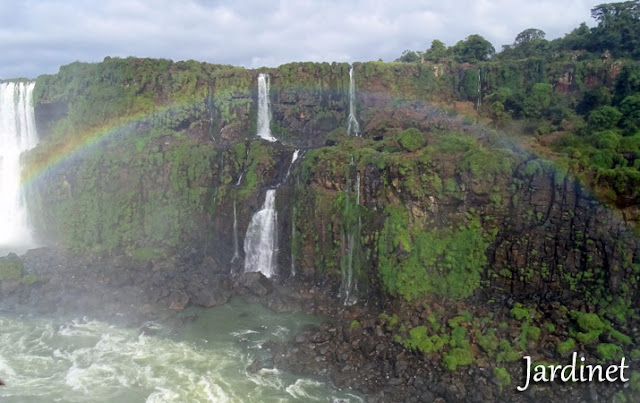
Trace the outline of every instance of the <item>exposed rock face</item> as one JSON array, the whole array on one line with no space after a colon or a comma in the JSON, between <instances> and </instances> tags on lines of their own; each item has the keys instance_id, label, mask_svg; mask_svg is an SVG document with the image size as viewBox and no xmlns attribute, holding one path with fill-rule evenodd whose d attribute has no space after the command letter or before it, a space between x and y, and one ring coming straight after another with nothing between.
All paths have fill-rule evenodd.
<instances>
[{"instance_id":1,"label":"exposed rock face","mask_svg":"<svg viewBox=\"0 0 640 403\"><path fill-rule=\"evenodd\" d=\"M453 233L470 222L470 214L489 236L485 268L472 286L507 296L527 296L549 301L560 299L568 301L596 285L615 295L636 275L633 267L639 263L637 238L617 215L590 198L588 192L554 168L486 130L469 125L426 103L430 100L453 100L457 90L448 80L478 72L467 65L455 69L427 64L386 65L379 63L354 64L358 115L366 140L350 145L347 135L349 65L294 63L264 71L271 76L272 133L281 141L276 144L254 141L257 97L256 71L188 62L110 59L83 72L90 83L94 74L131 63L132 77L112 78L121 98L153 94L157 108L140 118L113 129L96 150L82 149L39 175L30 190L29 198L38 231L77 249L122 250L134 254L156 249L185 250L192 246L208 257L216 276L204 275L203 280L224 283L222 276L242 272L241 260L234 260L234 237L242 239L253 213L259 209L267 188L277 187L279 278L288 278L294 266L301 278L336 284L345 252L344 206L336 205L358 173L361 177L360 197L362 250L367 252L357 280L372 300L384 294L377 252L389 205L406 208L408 231L419 226L423 232L446 230ZM71 94L60 90L76 78L72 73L42 78L37 85L36 117L47 136L61 120L76 119L83 102L94 102L90 92ZM187 285L187 275L161 294L179 310L189 302L210 306L228 298L224 292L212 295L197 283ZM473 143L471 151L441 150L445 132L460 133ZM418 151L397 136L411 127L424 134L423 145L436 151L415 156ZM294 148L315 148L335 144L303 158L284 181ZM151 271L150 286L159 287L180 269L168 267ZM570 94L578 88L569 69L553 79ZM111 285L129 286L136 281L116 271L108 276ZM605 67L595 75L610 83L617 69ZM144 64L159 74L154 82L140 72ZM259 281L248 283L253 293L268 295ZM82 125L96 122L73 121L80 129L66 135L83 137ZM41 149L33 154L33 166L49 151ZM236 235L233 229L233 205L237 211ZM493 160L505 160L505 166L492 167ZM486 82L481 91L492 91L490 82ZM486 70L484 76L499 75L497 71ZM395 250L400 258L410 250Z\"/></svg>"}]
</instances>

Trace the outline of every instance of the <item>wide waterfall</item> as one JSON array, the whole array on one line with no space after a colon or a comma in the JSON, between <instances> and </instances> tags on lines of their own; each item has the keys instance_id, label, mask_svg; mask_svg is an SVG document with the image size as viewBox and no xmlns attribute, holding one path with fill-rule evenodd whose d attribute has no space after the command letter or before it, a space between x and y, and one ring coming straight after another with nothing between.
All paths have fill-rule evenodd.
<instances>
[{"instance_id":1,"label":"wide waterfall","mask_svg":"<svg viewBox=\"0 0 640 403\"><path fill-rule=\"evenodd\" d=\"M349 134L359 136L360 134L360 127L356 117L355 96L355 84L353 78L353 67L351 67L349 71L349 104L348 131Z\"/></svg>"},{"instance_id":2,"label":"wide waterfall","mask_svg":"<svg viewBox=\"0 0 640 403\"><path fill-rule=\"evenodd\" d=\"M258 75L258 104L257 127L257 136L272 143L278 140L272 136L270 126L271 115L269 95L269 86L270 88L269 77L267 74L262 73Z\"/></svg>"},{"instance_id":3,"label":"wide waterfall","mask_svg":"<svg viewBox=\"0 0 640 403\"><path fill-rule=\"evenodd\" d=\"M20 185L20 178L21 172L20 157L22 153L34 147L38 141L35 124L34 111L32 104L32 94L35 83L19 83L9 82L0 84L0 248L11 247L25 248L33 245L32 235L29 226L26 208Z\"/></svg>"},{"instance_id":4,"label":"wide waterfall","mask_svg":"<svg viewBox=\"0 0 640 403\"><path fill-rule=\"evenodd\" d=\"M245 261L245 272L254 272L259 271L267 277L271 277L275 272L277 248L277 236L276 232L277 224L277 213L275 209L275 201L276 189L271 189L266 192L265 201L261 209L254 214L247 230L244 243Z\"/></svg>"}]
</instances>

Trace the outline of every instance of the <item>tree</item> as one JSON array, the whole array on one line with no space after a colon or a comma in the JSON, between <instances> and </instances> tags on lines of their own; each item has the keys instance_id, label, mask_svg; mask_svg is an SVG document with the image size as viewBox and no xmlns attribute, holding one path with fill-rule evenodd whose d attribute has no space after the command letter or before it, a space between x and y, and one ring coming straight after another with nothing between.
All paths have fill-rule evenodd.
<instances>
[{"instance_id":1,"label":"tree","mask_svg":"<svg viewBox=\"0 0 640 403\"><path fill-rule=\"evenodd\" d=\"M436 39L432 41L430 48L426 51L424 55L426 60L433 61L438 61L443 59L447 56L448 50L446 46L442 41Z\"/></svg>"},{"instance_id":2,"label":"tree","mask_svg":"<svg viewBox=\"0 0 640 403\"><path fill-rule=\"evenodd\" d=\"M421 60L421 56L419 52L418 53L413 51L407 50L405 50L399 58L394 61L399 62L418 62Z\"/></svg>"},{"instance_id":3,"label":"tree","mask_svg":"<svg viewBox=\"0 0 640 403\"><path fill-rule=\"evenodd\" d=\"M591 50L602 52L608 49L615 57L628 56L640 56L640 0L634 0L625 2L601 4L591 9L591 16L598 22L598 26L592 29L592 35L593 41Z\"/></svg>"},{"instance_id":4,"label":"tree","mask_svg":"<svg viewBox=\"0 0 640 403\"><path fill-rule=\"evenodd\" d=\"M529 28L519 33L515 38L514 45L518 45L524 43L532 42L538 40L544 40L546 34L543 30L533 28Z\"/></svg>"},{"instance_id":5,"label":"tree","mask_svg":"<svg viewBox=\"0 0 640 403\"><path fill-rule=\"evenodd\" d=\"M622 115L622 120L621 125L626 131L626 135L632 135L640 130L640 93L635 95L627 96L620 104L620 111Z\"/></svg>"},{"instance_id":6,"label":"tree","mask_svg":"<svg viewBox=\"0 0 640 403\"><path fill-rule=\"evenodd\" d=\"M596 131L611 129L615 128L622 116L622 114L619 110L614 107L610 106L602 106L598 108L591 111L588 117L589 127Z\"/></svg>"},{"instance_id":7,"label":"tree","mask_svg":"<svg viewBox=\"0 0 640 403\"><path fill-rule=\"evenodd\" d=\"M459 62L472 62L488 60L491 56L495 54L495 49L491 43L481 36L477 34L473 34L466 38L465 41L459 41L452 49Z\"/></svg>"},{"instance_id":8,"label":"tree","mask_svg":"<svg viewBox=\"0 0 640 403\"><path fill-rule=\"evenodd\" d=\"M530 93L525 98L523 104L523 111L526 117L533 118L540 118L550 105L553 91L553 87L549 84L545 83L537 83L533 85Z\"/></svg>"}]
</instances>

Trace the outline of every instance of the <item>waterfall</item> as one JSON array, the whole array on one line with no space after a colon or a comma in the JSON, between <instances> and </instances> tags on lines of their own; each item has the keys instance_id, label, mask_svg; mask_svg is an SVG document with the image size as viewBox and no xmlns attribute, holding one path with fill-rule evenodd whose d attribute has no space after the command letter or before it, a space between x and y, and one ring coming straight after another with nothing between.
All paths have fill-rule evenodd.
<instances>
[{"instance_id":1,"label":"waterfall","mask_svg":"<svg viewBox=\"0 0 640 403\"><path fill-rule=\"evenodd\" d=\"M259 271L267 277L271 277L275 272L275 268L277 249L277 236L276 232L277 224L277 213L275 209L275 201L276 189L270 189L266 192L265 201L261 209L254 214L247 230L244 243L245 261L245 272L252 272Z\"/></svg>"},{"instance_id":2,"label":"waterfall","mask_svg":"<svg viewBox=\"0 0 640 403\"><path fill-rule=\"evenodd\" d=\"M295 231L296 221L296 207L294 206L292 210L291 227L291 264L291 276L296 276L295 263L295 255L294 251L296 250L297 246L296 229Z\"/></svg>"},{"instance_id":3,"label":"waterfall","mask_svg":"<svg viewBox=\"0 0 640 403\"><path fill-rule=\"evenodd\" d=\"M285 177L285 181L287 180L290 175L290 172L293 165L298 158L299 156L299 149L295 149L292 156L292 159L289 166Z\"/></svg>"},{"instance_id":4,"label":"waterfall","mask_svg":"<svg viewBox=\"0 0 640 403\"><path fill-rule=\"evenodd\" d=\"M343 229L341 235L341 242L344 248L341 260L341 284L339 294L345 305L352 305L357 302L357 298L354 294L357 290L357 284L354 283L354 272L358 272L360 267L361 235L361 219L359 211L360 199L360 174L358 171L355 186L353 190L355 194L355 203L350 195L349 182L347 184L345 203L343 207Z\"/></svg>"},{"instance_id":5,"label":"waterfall","mask_svg":"<svg viewBox=\"0 0 640 403\"><path fill-rule=\"evenodd\" d=\"M34 147L38 141L35 124L34 110L32 104L32 94L35 83L20 83L8 82L0 84L0 246L20 246L24 247L33 245L32 235L30 230L24 198L20 188L20 179L21 172L20 157L22 153Z\"/></svg>"},{"instance_id":6,"label":"waterfall","mask_svg":"<svg viewBox=\"0 0 640 403\"><path fill-rule=\"evenodd\" d=\"M349 108L348 127L347 129L349 134L359 136L360 134L360 127L356 117L355 98L355 84L353 78L353 67L350 67L349 74Z\"/></svg>"},{"instance_id":7,"label":"waterfall","mask_svg":"<svg viewBox=\"0 0 640 403\"><path fill-rule=\"evenodd\" d=\"M477 72L477 104L476 108L478 112L479 111L482 105L481 102L481 72L480 67Z\"/></svg>"},{"instance_id":8,"label":"waterfall","mask_svg":"<svg viewBox=\"0 0 640 403\"><path fill-rule=\"evenodd\" d=\"M234 250L234 254L232 259L231 262L232 263L239 259L240 257L239 251L239 247L237 223L237 217L236 202L234 199L233 212L233 232Z\"/></svg>"},{"instance_id":9,"label":"waterfall","mask_svg":"<svg viewBox=\"0 0 640 403\"><path fill-rule=\"evenodd\" d=\"M271 114L269 96L269 89L270 85L269 80L269 75L262 73L258 75L258 106L257 129L257 136L272 143L278 140L272 136L270 127Z\"/></svg>"}]
</instances>

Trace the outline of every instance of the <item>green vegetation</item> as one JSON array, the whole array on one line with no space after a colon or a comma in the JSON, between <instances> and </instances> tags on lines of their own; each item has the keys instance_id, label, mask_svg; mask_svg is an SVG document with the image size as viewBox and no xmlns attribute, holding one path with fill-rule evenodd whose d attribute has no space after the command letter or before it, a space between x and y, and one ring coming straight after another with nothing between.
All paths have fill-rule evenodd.
<instances>
[{"instance_id":1,"label":"green vegetation","mask_svg":"<svg viewBox=\"0 0 640 403\"><path fill-rule=\"evenodd\" d=\"M443 362L446 368L451 371L455 371L458 367L463 366L469 365L474 362L473 356L469 350L461 348L455 348L448 352L443 355Z\"/></svg>"},{"instance_id":2,"label":"green vegetation","mask_svg":"<svg viewBox=\"0 0 640 403\"><path fill-rule=\"evenodd\" d=\"M486 262L486 250L492 238L490 234L485 233L478 219L471 219L467 225L455 231L450 229L436 229L427 231L415 226L410 232L408 217L402 208L389 206L386 211L388 216L378 242L379 271L383 282L390 292L409 300L430 294L444 295L456 298L469 297L480 284L481 274Z\"/></svg>"},{"instance_id":3,"label":"green vegetation","mask_svg":"<svg viewBox=\"0 0 640 403\"><path fill-rule=\"evenodd\" d=\"M602 343L597 346L596 350L601 359L606 360L620 360L624 356L624 352L620 346L613 344L606 343Z\"/></svg>"},{"instance_id":4,"label":"green vegetation","mask_svg":"<svg viewBox=\"0 0 640 403\"><path fill-rule=\"evenodd\" d=\"M0 258L0 281L6 280L10 280L19 279L22 277L23 266L23 262L18 259L13 259L9 257Z\"/></svg>"},{"instance_id":5,"label":"green vegetation","mask_svg":"<svg viewBox=\"0 0 640 403\"><path fill-rule=\"evenodd\" d=\"M570 338L565 341L558 344L556 350L559 354L564 355L575 350L576 346L576 341L572 338Z\"/></svg>"},{"instance_id":6,"label":"green vegetation","mask_svg":"<svg viewBox=\"0 0 640 403\"><path fill-rule=\"evenodd\" d=\"M500 387L501 392L505 386L509 386L511 383L511 377L510 375L504 367L496 367L493 371L493 375L497 380Z\"/></svg>"}]
</instances>

